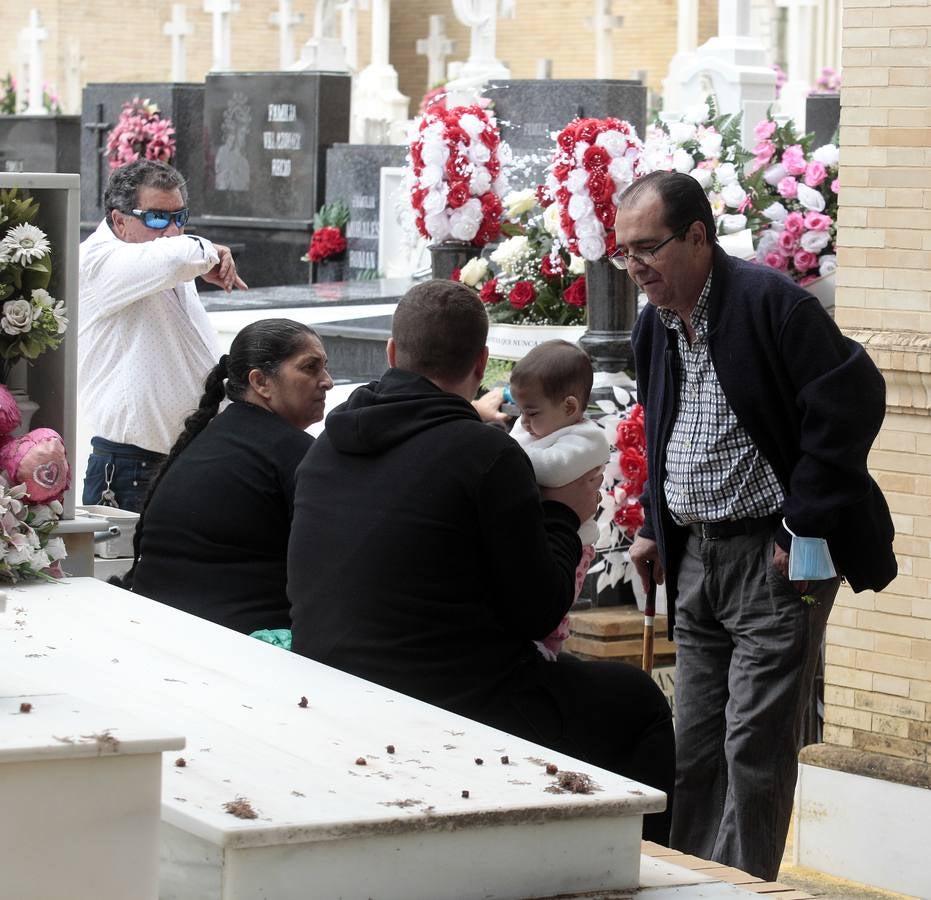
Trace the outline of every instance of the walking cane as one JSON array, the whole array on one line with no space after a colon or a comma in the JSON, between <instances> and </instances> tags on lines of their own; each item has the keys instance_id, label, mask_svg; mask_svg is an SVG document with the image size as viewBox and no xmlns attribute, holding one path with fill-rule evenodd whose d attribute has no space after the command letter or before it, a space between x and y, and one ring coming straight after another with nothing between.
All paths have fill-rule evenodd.
<instances>
[{"instance_id":1,"label":"walking cane","mask_svg":"<svg viewBox=\"0 0 931 900\"><path fill-rule=\"evenodd\" d=\"M649 585L644 608L644 622L642 668L647 674L652 674L654 654L654 630L656 595L657 588L654 576L654 564L652 560L647 562L649 574Z\"/></svg>"}]
</instances>

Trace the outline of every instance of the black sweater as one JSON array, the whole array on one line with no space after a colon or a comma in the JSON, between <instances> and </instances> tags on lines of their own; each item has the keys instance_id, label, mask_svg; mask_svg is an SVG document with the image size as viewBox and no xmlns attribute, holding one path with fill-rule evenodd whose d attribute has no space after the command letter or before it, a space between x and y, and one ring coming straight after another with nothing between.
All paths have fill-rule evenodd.
<instances>
[{"instance_id":1,"label":"black sweater","mask_svg":"<svg viewBox=\"0 0 931 900\"><path fill-rule=\"evenodd\" d=\"M562 503L541 502L530 462L517 443L503 431L482 424L471 405L414 374L392 368L378 381L356 390L347 402L329 414L326 428L299 468L289 555L289 594L292 606L294 650L377 683L467 715L479 716L504 682L537 658L532 639L541 639L554 629L572 602L575 569L581 556L577 515Z\"/></svg>"},{"instance_id":2,"label":"black sweater","mask_svg":"<svg viewBox=\"0 0 931 900\"><path fill-rule=\"evenodd\" d=\"M897 574L892 542L894 531L886 502L867 470L867 454L885 418L885 381L861 345L845 337L813 296L773 269L735 259L716 247L709 305L709 351L721 387L737 417L772 466L785 491L784 517L796 535L827 538L837 571L847 578L854 590L881 590ZM676 412L676 389L672 366L677 336L662 325L655 307L647 305L638 319L632 336L640 400L645 406L649 480L643 499L646 521L640 534L658 541L663 564L668 573L678 558L685 534L670 517L663 492L666 447ZM788 550L789 535L780 528L776 540ZM674 589L674 571L666 590Z\"/></svg>"},{"instance_id":3,"label":"black sweater","mask_svg":"<svg viewBox=\"0 0 931 900\"><path fill-rule=\"evenodd\" d=\"M272 412L245 402L234 402L211 421L180 454L160 482L145 513L140 559L132 585L135 592L244 633L267 628L289 628L290 620L286 591L286 554L293 502L295 470L314 438Z\"/></svg>"}]
</instances>

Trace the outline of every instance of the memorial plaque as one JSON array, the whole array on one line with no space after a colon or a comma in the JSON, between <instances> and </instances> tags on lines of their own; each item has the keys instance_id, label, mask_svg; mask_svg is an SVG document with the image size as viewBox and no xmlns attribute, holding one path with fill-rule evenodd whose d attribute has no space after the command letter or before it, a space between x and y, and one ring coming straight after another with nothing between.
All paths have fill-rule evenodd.
<instances>
[{"instance_id":1,"label":"memorial plaque","mask_svg":"<svg viewBox=\"0 0 931 900\"><path fill-rule=\"evenodd\" d=\"M0 172L13 172L80 173L79 135L80 131L80 118L76 116L4 116L0 117Z\"/></svg>"},{"instance_id":2,"label":"memorial plaque","mask_svg":"<svg viewBox=\"0 0 931 900\"><path fill-rule=\"evenodd\" d=\"M350 210L350 218L346 227L348 276L350 280L371 277L382 269L383 261L379 261L380 179L382 168L397 168L404 164L407 148L403 146L385 145L360 145L338 144L327 150L327 163L325 203L342 202Z\"/></svg>"},{"instance_id":3,"label":"memorial plaque","mask_svg":"<svg viewBox=\"0 0 931 900\"><path fill-rule=\"evenodd\" d=\"M834 140L840 121L840 109L839 94L835 93L810 94L806 100L805 132L814 134L813 148L817 148Z\"/></svg>"},{"instance_id":4,"label":"memorial plaque","mask_svg":"<svg viewBox=\"0 0 931 900\"><path fill-rule=\"evenodd\" d=\"M108 133L115 125L124 104L136 97L147 99L158 106L160 115L171 120L175 129L176 152L171 164L180 171L187 181L189 208L196 217L203 209L203 120L204 84L150 82L146 83L90 83L84 89L82 99L80 150L82 234L86 234L96 228L104 216L103 198L110 171L104 152Z\"/></svg>"},{"instance_id":5,"label":"memorial plaque","mask_svg":"<svg viewBox=\"0 0 931 900\"><path fill-rule=\"evenodd\" d=\"M611 116L626 120L636 128L638 136L643 137L647 119L647 89L640 81L599 79L595 80L574 79L568 80L528 79L496 81L485 89L484 95L492 101L503 139L509 143L516 157L528 157L526 166L538 181L555 148L553 133L561 131L573 118L600 118Z\"/></svg>"},{"instance_id":6,"label":"memorial plaque","mask_svg":"<svg viewBox=\"0 0 931 900\"><path fill-rule=\"evenodd\" d=\"M270 223L309 223L322 199L326 167L326 147L349 138L350 76L312 72L271 72L267 73L216 73L207 76L205 107L205 213L210 219L266 220Z\"/></svg>"}]
</instances>

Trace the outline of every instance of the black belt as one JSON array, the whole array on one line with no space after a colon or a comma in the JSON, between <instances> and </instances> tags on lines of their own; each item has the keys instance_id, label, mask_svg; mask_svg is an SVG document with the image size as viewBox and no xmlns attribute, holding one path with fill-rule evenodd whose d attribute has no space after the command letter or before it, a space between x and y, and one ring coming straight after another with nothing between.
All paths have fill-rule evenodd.
<instances>
[{"instance_id":1,"label":"black belt","mask_svg":"<svg viewBox=\"0 0 931 900\"><path fill-rule=\"evenodd\" d=\"M92 446L92 455L97 455L105 457L119 457L139 460L144 463L159 464L166 460L166 455L138 448L128 449L123 451L117 450L109 450Z\"/></svg>"},{"instance_id":2,"label":"black belt","mask_svg":"<svg viewBox=\"0 0 931 900\"><path fill-rule=\"evenodd\" d=\"M781 518L778 513L763 517L703 523L691 523L686 526L692 533L706 540L713 540L751 534L774 528Z\"/></svg>"}]
</instances>

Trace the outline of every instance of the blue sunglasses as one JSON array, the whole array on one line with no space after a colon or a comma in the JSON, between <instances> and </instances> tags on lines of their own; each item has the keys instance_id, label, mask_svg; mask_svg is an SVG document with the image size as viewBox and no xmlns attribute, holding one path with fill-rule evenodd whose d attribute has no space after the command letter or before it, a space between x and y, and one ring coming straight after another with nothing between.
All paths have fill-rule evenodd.
<instances>
[{"instance_id":1,"label":"blue sunglasses","mask_svg":"<svg viewBox=\"0 0 931 900\"><path fill-rule=\"evenodd\" d=\"M141 220L146 227L157 230L164 230L173 222L179 228L183 228L189 219L189 211L186 207L175 211L133 209L129 211L131 215Z\"/></svg>"}]
</instances>

